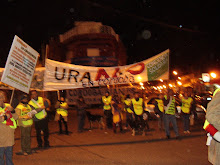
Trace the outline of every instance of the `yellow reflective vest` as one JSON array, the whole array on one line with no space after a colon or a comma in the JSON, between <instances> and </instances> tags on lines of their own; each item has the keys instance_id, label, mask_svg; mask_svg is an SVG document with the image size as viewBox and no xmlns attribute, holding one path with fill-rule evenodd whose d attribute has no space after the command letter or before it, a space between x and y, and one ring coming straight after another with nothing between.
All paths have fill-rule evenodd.
<instances>
[{"instance_id":1,"label":"yellow reflective vest","mask_svg":"<svg viewBox=\"0 0 220 165\"><path fill-rule=\"evenodd\" d=\"M29 106L30 105L24 106L25 105L21 103L20 102L16 108L22 110L20 112L22 113L18 115L21 116L27 116L28 112L29 112L33 109ZM22 124L26 126L31 126L33 124L33 120L31 119L27 119L29 120L22 121Z\"/></svg>"},{"instance_id":2,"label":"yellow reflective vest","mask_svg":"<svg viewBox=\"0 0 220 165\"><path fill-rule=\"evenodd\" d=\"M163 100L161 99L154 99L157 101L159 110L162 112L164 112L164 107Z\"/></svg>"},{"instance_id":3,"label":"yellow reflective vest","mask_svg":"<svg viewBox=\"0 0 220 165\"><path fill-rule=\"evenodd\" d=\"M68 111L67 110L62 108L58 108L57 110L57 114L64 116L68 116ZM68 103L64 102L59 104L61 105L59 106L63 106L64 107L68 105L66 104Z\"/></svg>"},{"instance_id":4,"label":"yellow reflective vest","mask_svg":"<svg viewBox=\"0 0 220 165\"><path fill-rule=\"evenodd\" d=\"M143 113L143 99L141 98L140 97L138 101L137 102L135 98L133 98L132 101L133 106L135 114L138 115L142 115Z\"/></svg>"},{"instance_id":5,"label":"yellow reflective vest","mask_svg":"<svg viewBox=\"0 0 220 165\"><path fill-rule=\"evenodd\" d=\"M107 96L109 97L103 96L102 97L102 101L104 104L103 109L106 110L111 110L111 104L112 96Z\"/></svg>"},{"instance_id":6,"label":"yellow reflective vest","mask_svg":"<svg viewBox=\"0 0 220 165\"><path fill-rule=\"evenodd\" d=\"M0 107L0 113L1 115L5 114L6 110L7 112L7 107L11 105L10 104L4 103L5 107L4 108ZM9 126L11 127L9 128L16 129L17 127L17 126L16 122L13 117L9 119L11 120L13 124L12 125L8 125ZM5 119L2 123L7 125L7 123L7 122Z\"/></svg>"},{"instance_id":7,"label":"yellow reflective vest","mask_svg":"<svg viewBox=\"0 0 220 165\"><path fill-rule=\"evenodd\" d=\"M127 106L131 106L132 101L130 100L132 99L128 99L124 100L124 102ZM128 107L129 108L125 108L123 109L129 113L133 113L133 111Z\"/></svg>"},{"instance_id":8,"label":"yellow reflective vest","mask_svg":"<svg viewBox=\"0 0 220 165\"><path fill-rule=\"evenodd\" d=\"M175 109L176 111L175 107L176 109L175 104L175 99L172 95L172 100L170 105L166 111L165 110L165 114L174 115L175 115ZM167 96L166 95L164 96L167 101Z\"/></svg>"},{"instance_id":9,"label":"yellow reflective vest","mask_svg":"<svg viewBox=\"0 0 220 165\"><path fill-rule=\"evenodd\" d=\"M182 98L181 100L182 104L181 109L183 113L189 114L190 112L190 108L193 101L194 100L190 97L186 98L188 99Z\"/></svg>"},{"instance_id":10,"label":"yellow reflective vest","mask_svg":"<svg viewBox=\"0 0 220 165\"><path fill-rule=\"evenodd\" d=\"M34 101L30 100L29 103L31 105L36 109L41 108L43 105L44 107L44 102L42 97L38 97L38 101L37 99L36 104ZM35 115L36 118L40 120L46 117L47 116L47 112L44 110L41 111L36 114Z\"/></svg>"}]
</instances>

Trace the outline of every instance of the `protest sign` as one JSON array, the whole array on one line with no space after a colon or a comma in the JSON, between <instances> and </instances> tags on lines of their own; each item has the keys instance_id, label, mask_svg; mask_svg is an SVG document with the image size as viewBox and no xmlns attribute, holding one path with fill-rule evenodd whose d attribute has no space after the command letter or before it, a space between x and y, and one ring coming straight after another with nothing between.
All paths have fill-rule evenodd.
<instances>
[{"instance_id":1,"label":"protest sign","mask_svg":"<svg viewBox=\"0 0 220 165\"><path fill-rule=\"evenodd\" d=\"M144 61L129 65L124 66L106 67L101 67L83 66L64 63L51 60L47 59L46 62L46 66L44 78L44 90L58 90L79 88L92 87L123 84L138 83L142 82L158 80L162 79L165 80L169 79L169 49L163 52Z\"/></svg>"},{"instance_id":2,"label":"protest sign","mask_svg":"<svg viewBox=\"0 0 220 165\"><path fill-rule=\"evenodd\" d=\"M29 91L35 69L36 64L38 59L39 53L32 48L17 36L15 35L7 60L3 74L1 80L4 83L13 87L26 93L29 93Z\"/></svg>"}]
</instances>

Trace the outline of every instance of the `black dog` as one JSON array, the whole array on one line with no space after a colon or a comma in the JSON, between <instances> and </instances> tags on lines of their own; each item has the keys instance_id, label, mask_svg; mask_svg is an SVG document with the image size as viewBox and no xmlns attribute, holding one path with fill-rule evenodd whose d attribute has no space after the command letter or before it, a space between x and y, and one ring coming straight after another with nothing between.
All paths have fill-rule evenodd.
<instances>
[{"instance_id":1,"label":"black dog","mask_svg":"<svg viewBox=\"0 0 220 165\"><path fill-rule=\"evenodd\" d=\"M103 119L103 116L94 114L92 114L88 111L86 111L86 113L90 126L89 130L90 129L92 129L94 123L98 123L100 129L104 129L105 127Z\"/></svg>"}]
</instances>

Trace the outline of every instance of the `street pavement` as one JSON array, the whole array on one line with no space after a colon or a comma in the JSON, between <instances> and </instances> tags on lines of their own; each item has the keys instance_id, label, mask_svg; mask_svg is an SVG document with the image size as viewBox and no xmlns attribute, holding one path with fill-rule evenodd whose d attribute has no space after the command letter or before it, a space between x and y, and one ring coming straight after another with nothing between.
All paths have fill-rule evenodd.
<instances>
[{"instance_id":1,"label":"street pavement","mask_svg":"<svg viewBox=\"0 0 220 165\"><path fill-rule=\"evenodd\" d=\"M90 165L88 164L97 165L172 165L210 165L207 157L206 134L202 127L203 121L196 121L195 124L191 129L191 134L187 135L183 135L182 122L179 118L178 121L179 131L181 136L181 140L176 140L173 130L171 130L171 140L166 139L164 131L160 131L157 126L157 121L155 120L149 121L150 129L145 136L139 135L131 136L131 131L126 131L123 133L119 133L119 130L115 135L111 129L106 131L98 129L98 125L91 130L87 129L82 133L77 133L77 118L75 110L70 110L69 115L68 122L70 134L68 135L58 135L58 123L52 120L52 116L49 123L50 135L49 139L51 147L48 149L36 150L36 153L26 156L15 155L15 153L20 151L20 128L16 129L15 136L15 140L13 160L15 165ZM37 146L34 127L32 128L32 149ZM92 109L90 113L97 114L103 114L102 109ZM90 127L86 119L86 121L85 128Z\"/></svg>"}]
</instances>

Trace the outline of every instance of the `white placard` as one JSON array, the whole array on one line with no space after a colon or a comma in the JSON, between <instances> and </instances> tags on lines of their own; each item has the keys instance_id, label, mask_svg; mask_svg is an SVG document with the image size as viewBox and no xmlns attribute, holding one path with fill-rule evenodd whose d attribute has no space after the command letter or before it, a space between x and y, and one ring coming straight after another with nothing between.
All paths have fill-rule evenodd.
<instances>
[{"instance_id":1,"label":"white placard","mask_svg":"<svg viewBox=\"0 0 220 165\"><path fill-rule=\"evenodd\" d=\"M36 51L17 36L15 35L9 54L7 60L3 74L1 80L2 82L11 86L26 93L29 93L29 91L35 69L36 64L38 59L39 53Z\"/></svg>"}]
</instances>

